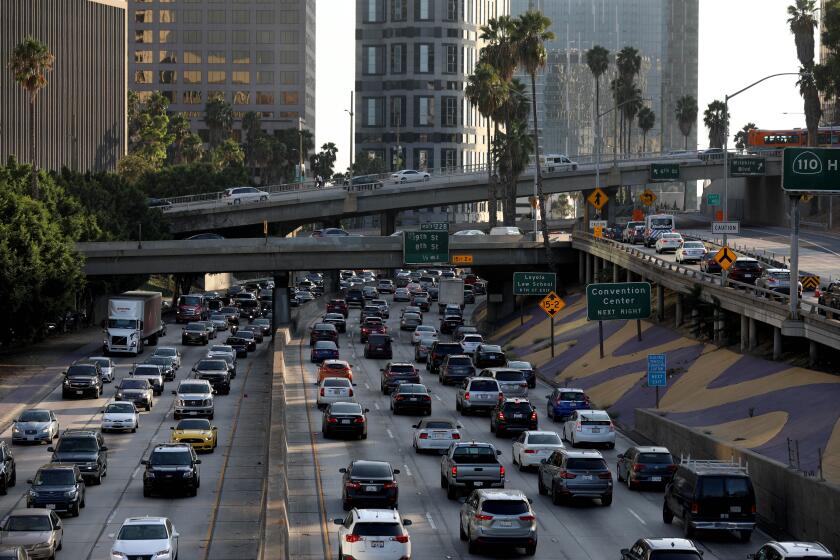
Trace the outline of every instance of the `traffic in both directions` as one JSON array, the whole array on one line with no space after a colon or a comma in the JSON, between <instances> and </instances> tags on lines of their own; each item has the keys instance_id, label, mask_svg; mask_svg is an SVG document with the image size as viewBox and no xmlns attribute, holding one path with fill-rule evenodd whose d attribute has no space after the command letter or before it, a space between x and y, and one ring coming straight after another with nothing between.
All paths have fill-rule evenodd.
<instances>
[{"instance_id":1,"label":"traffic in both directions","mask_svg":"<svg viewBox=\"0 0 840 560\"><path fill-rule=\"evenodd\" d=\"M366 358L372 347L363 343L359 308L352 306L346 320L346 331L334 335L342 365L337 376L348 377L347 364L352 372L352 383L328 383L332 364L322 366L311 347L310 328L322 321L321 316L309 320L285 353L288 383L300 383L306 390L307 419L295 418L294 422L311 428L296 441L311 441L315 466L307 477L317 486L320 534L293 532L290 548L309 552L306 558L337 558L341 552L350 558L359 539L353 531L367 508L395 506L400 519L412 522L403 528L408 533L412 559L495 557L510 558L529 553L528 547L513 549L504 546L470 547L463 539L462 508L469 489L457 493L459 500L448 499L439 451L419 453L414 449L426 422L443 422L459 432L457 442L490 444L502 453L497 460L504 473L504 489L522 492L530 501L531 512L520 517L527 523L533 514L536 531L535 558L600 560L618 557L642 537L683 537L682 522L663 523L663 487L630 489L616 477L617 457L635 443L623 433L615 432L614 449L608 445L576 446L565 440L565 449L604 457L610 472L611 499L558 500L562 505L554 505L550 496L540 494L536 467L519 469L513 455L519 434L511 430L503 434L504 422L486 413L465 415L455 410L460 381L445 385L417 359L426 352L412 344L414 327L401 331L402 316L411 302L380 293L388 304L388 316L381 318L392 339L391 357ZM746 544L733 532L706 534L697 543L706 558L723 559L745 558L770 538L757 530ZM532 388L522 382L520 402L512 406L535 411L536 420L528 414L529 426L563 435L563 423L547 418L547 397L555 388L537 378ZM348 474L359 461L384 462L391 491L380 505L364 501L366 486ZM400 395L387 390L395 370L407 385L396 387L419 400L429 394L432 414L426 415L425 405L397 414L391 411ZM440 334L441 318L434 302L428 311L422 311L422 325L435 327L440 343L451 343L455 334ZM344 405L324 409L333 401L351 401L359 404L353 411L340 411ZM387 536L382 543L374 536L360 539L370 546L385 546L395 539ZM463 315L467 325L473 324L474 304L466 304ZM381 492L380 482L368 481L372 491ZM348 430L339 434L342 419L347 421ZM527 367L527 363L507 363L508 367ZM334 398L329 389L344 385ZM295 539L308 540L308 544L294 543Z\"/></svg>"}]
</instances>

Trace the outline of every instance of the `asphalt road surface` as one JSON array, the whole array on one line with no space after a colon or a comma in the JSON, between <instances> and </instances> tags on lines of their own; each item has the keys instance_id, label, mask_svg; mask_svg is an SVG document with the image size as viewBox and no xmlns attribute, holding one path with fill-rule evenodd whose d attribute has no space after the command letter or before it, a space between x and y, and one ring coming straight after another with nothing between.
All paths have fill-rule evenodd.
<instances>
[{"instance_id":1,"label":"asphalt road surface","mask_svg":"<svg viewBox=\"0 0 840 560\"><path fill-rule=\"evenodd\" d=\"M134 516L164 516L170 518L180 535L179 559L258 559L261 538L266 478L266 432L270 385L270 337L247 357L240 359L230 395L216 395L214 425L218 427L219 444L214 453L199 453L201 486L196 497L182 496L143 498L141 459L147 458L154 444L170 441L170 427L176 424L172 417L173 395L179 381L188 377L193 364L207 352L206 346L180 346L181 328L173 324L159 344L178 347L182 352L182 364L174 382L167 382L163 394L156 397L151 412L141 412L140 429L135 433L104 434L109 462L108 473L100 486L87 485L86 506L77 518L64 516L63 550L56 555L60 559L106 559L123 519ZM62 400L60 383L44 400L32 406L51 409L57 414L61 428L99 428L102 407L113 398L116 383L105 385L104 393L100 399ZM0 499L0 511L3 515L16 508L26 507L25 495L29 487L25 480L33 478L38 468L51 460L46 444L12 446L17 463L17 485ZM118 366L115 375L118 379L127 376L135 357L114 357ZM155 350L148 346L137 362L142 361ZM12 441L10 428L1 434L6 441ZM209 343L223 343L225 332Z\"/></svg>"},{"instance_id":2,"label":"asphalt road surface","mask_svg":"<svg viewBox=\"0 0 840 560\"><path fill-rule=\"evenodd\" d=\"M352 310L348 322L348 334L340 336L340 355L353 365L358 401L370 409L367 440L323 439L320 433L321 414L315 407L317 370L309 361L308 335L290 346L285 357L289 376L302 377L308 389L307 401L316 455L320 470L320 484L314 475L328 525L321 525L321 535L312 526L307 536L319 550L328 548L321 538L327 533L330 550L324 550L323 558L337 557L337 529L330 520L345 516L341 504L341 477L339 470L355 459L386 460L402 472L398 475L400 514L414 522L409 529L413 545L413 558L418 560L472 558L458 535L458 514L461 503L448 500L439 485L439 456L415 454L412 447L414 417L391 415L388 398L379 391L380 368L388 361L365 359L358 337L359 310ZM662 522L662 490L630 491L623 484L616 488L612 507L602 507L595 501L553 507L549 497L538 495L535 472L520 472L511 462L512 438L498 438L491 434L487 416L458 416L455 410L455 388L442 386L421 364L421 380L433 391L433 416L455 417L464 426L461 431L463 439L491 442L504 452L501 458L507 474L506 487L524 490L533 501L539 528L537 558L602 560L619 557L619 549L631 546L639 537L681 537L682 527L677 520L669 527ZM707 559L742 559L770 538L757 530L749 544L739 543L734 535L726 533L705 536L701 542ZM409 334L398 331L401 303L392 306L388 326L395 340L394 361L413 361L414 354ZM545 396L550 390L541 380L529 393L540 414L540 429L559 429L559 425L545 418ZM633 443L620 433L615 450L601 450L614 472L616 455ZM426 324L438 325L439 317L435 311L425 314ZM501 549L489 557L508 558L516 556L509 550ZM473 305L466 308L465 317L470 317ZM291 549L303 549L292 543Z\"/></svg>"}]
</instances>

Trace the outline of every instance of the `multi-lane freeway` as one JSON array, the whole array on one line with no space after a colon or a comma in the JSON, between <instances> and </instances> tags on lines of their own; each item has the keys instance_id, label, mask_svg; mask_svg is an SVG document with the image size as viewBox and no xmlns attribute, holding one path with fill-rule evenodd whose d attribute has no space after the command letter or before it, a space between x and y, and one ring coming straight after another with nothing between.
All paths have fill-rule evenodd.
<instances>
[{"instance_id":1,"label":"multi-lane freeway","mask_svg":"<svg viewBox=\"0 0 840 560\"><path fill-rule=\"evenodd\" d=\"M359 311L351 310L348 322L348 333L340 336L340 356L353 364L357 401L368 407L368 439L324 439L320 433L322 413L316 409L317 367L309 362L308 335L296 340L286 353L287 381L306 388L306 404L320 477L314 471L301 473L315 488L324 509L317 517L326 520L316 532L314 524L305 532L292 532L291 550L308 551L299 558L336 557L338 549L337 527L331 523L332 519L346 516L341 503L342 478L339 470L355 459L384 460L399 470L399 512L414 523L409 528L415 559L441 559L472 558L458 533L460 503L448 500L440 484L440 457L433 455L416 455L412 447L414 416L394 416L389 410L389 399L380 392L380 370L388 360L365 359L359 339ZM462 426L463 439L494 443L503 453L501 460L507 472L506 488L522 489L532 499L540 533L536 558L601 560L620 557L619 550L631 546L639 537L680 537L681 524L665 525L662 520L662 490L629 491L624 485L617 485L611 507L601 507L596 500L558 506L552 505L550 498L538 494L536 473L519 471L512 463L512 439L495 437L490 431L488 416L459 416L455 409L455 387L440 385L436 377L419 364L422 382L432 390L433 416L455 418ZM749 544L740 544L732 534L708 535L701 542L706 558L727 559L743 558L769 538L757 531ZM414 353L409 333L399 331L400 311L405 304L393 304L387 324L395 340L393 361L414 361ZM538 406L540 429L558 430L558 426L545 417L545 398L550 386L540 380L528 396ZM615 449L601 451L614 473L617 455L633 443L626 435L619 434ZM510 549L499 549L489 557L508 558L515 556ZM434 312L425 314L426 324L438 325L438 314ZM473 313L473 305L468 305L464 317ZM309 432L305 438L294 440L309 442Z\"/></svg>"},{"instance_id":2,"label":"multi-lane freeway","mask_svg":"<svg viewBox=\"0 0 840 560\"><path fill-rule=\"evenodd\" d=\"M214 425L218 427L219 443L215 452L199 454L201 483L197 496L143 497L141 460L147 458L154 444L170 441L170 426L176 425L172 413L175 398L171 393L182 379L189 378L193 364L207 353L207 346L181 346L181 328L173 324L159 344L178 347L184 356L175 381L167 382L162 395L156 397L152 411L141 413L139 430L135 433L104 434L109 460L107 474L101 485L87 485L86 506L79 517L64 517L63 549L56 556L73 560L109 558L116 532L127 517L148 515L169 517L180 535L179 559L259 558L266 478L266 421L270 387L269 338L246 358L240 358L230 394L216 396ZM116 358L115 383L105 385L104 394L98 399L63 400L60 380L50 393L33 407L50 409L57 415L61 428L88 428L99 431L102 407L113 399L118 380L127 376L134 358ZM33 478L38 468L51 460L46 445L16 445L11 448L17 462L17 484L0 498L0 518L15 508L26 508L27 479ZM12 441L10 427L0 435L6 441ZM148 348L137 361L143 361L155 348ZM219 333L219 338L209 343L221 343L225 333Z\"/></svg>"}]
</instances>

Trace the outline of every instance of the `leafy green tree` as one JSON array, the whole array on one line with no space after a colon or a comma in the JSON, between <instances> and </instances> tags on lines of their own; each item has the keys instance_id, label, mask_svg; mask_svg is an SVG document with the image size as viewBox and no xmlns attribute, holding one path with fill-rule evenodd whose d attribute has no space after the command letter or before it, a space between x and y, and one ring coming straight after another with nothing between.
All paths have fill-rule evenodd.
<instances>
[{"instance_id":1,"label":"leafy green tree","mask_svg":"<svg viewBox=\"0 0 840 560\"><path fill-rule=\"evenodd\" d=\"M743 127L734 135L735 146L737 150L742 151L746 149L748 141L748 137L749 131L756 128L755 123L750 122Z\"/></svg>"},{"instance_id":2,"label":"leafy green tree","mask_svg":"<svg viewBox=\"0 0 840 560\"><path fill-rule=\"evenodd\" d=\"M144 176L154 173L157 169L151 161L142 155L135 153L130 153L120 159L117 165L117 171L125 180L128 184L138 184Z\"/></svg>"},{"instance_id":3,"label":"leafy green tree","mask_svg":"<svg viewBox=\"0 0 840 560\"><path fill-rule=\"evenodd\" d=\"M229 187L248 183L248 174L244 166L232 166L218 171L211 161L199 161L194 163L168 166L156 171L143 175L138 183L139 188L147 197L162 198L199 194L221 191Z\"/></svg>"},{"instance_id":4,"label":"leafy green tree","mask_svg":"<svg viewBox=\"0 0 840 560\"><path fill-rule=\"evenodd\" d=\"M360 151L356 156L353 166L353 176L370 175L377 175L385 173L387 171L387 167L384 161L379 157L373 157L368 154Z\"/></svg>"},{"instance_id":5,"label":"leafy green tree","mask_svg":"<svg viewBox=\"0 0 840 560\"><path fill-rule=\"evenodd\" d=\"M131 177L136 177L138 168L144 171L158 169L166 162L168 149L175 139L175 133L170 128L170 118L168 112L168 100L159 92L154 92L145 103L130 100L131 116L129 123L129 154L135 156L137 161L120 162L117 167L131 173Z\"/></svg>"},{"instance_id":6,"label":"leafy green tree","mask_svg":"<svg viewBox=\"0 0 840 560\"><path fill-rule=\"evenodd\" d=\"M725 103L719 100L713 100L704 112L704 123L709 132L709 146L712 148L722 148L723 146L730 116L726 111Z\"/></svg>"},{"instance_id":7,"label":"leafy green tree","mask_svg":"<svg viewBox=\"0 0 840 560\"><path fill-rule=\"evenodd\" d=\"M27 36L23 41L14 47L9 64L11 70L17 83L26 90L29 95L29 115L31 182L31 191L33 196L38 197L37 159L35 115L35 104L38 92L48 85L46 74L53 69L55 57L46 45L31 36Z\"/></svg>"},{"instance_id":8,"label":"leafy green tree","mask_svg":"<svg viewBox=\"0 0 840 560\"><path fill-rule=\"evenodd\" d=\"M310 164L313 175L321 176L325 180L332 177L338 150L334 143L330 142L322 145L321 150L318 154L313 154L310 158Z\"/></svg>"},{"instance_id":9,"label":"leafy green tree","mask_svg":"<svg viewBox=\"0 0 840 560\"><path fill-rule=\"evenodd\" d=\"M688 138L691 133L691 131L697 120L698 110L697 100L692 95L687 95L678 99L676 106L675 113L681 133L684 135L684 149L688 150Z\"/></svg>"},{"instance_id":10,"label":"leafy green tree","mask_svg":"<svg viewBox=\"0 0 840 560\"><path fill-rule=\"evenodd\" d=\"M233 130L233 112L231 106L222 95L215 95L205 104L204 120L209 132L209 145L214 149L221 145L225 140L230 138Z\"/></svg>"},{"instance_id":11,"label":"leafy green tree","mask_svg":"<svg viewBox=\"0 0 840 560\"><path fill-rule=\"evenodd\" d=\"M201 159L204 151L204 147L203 142L198 134L191 132L185 139L183 145L183 159L184 163L193 163Z\"/></svg>"},{"instance_id":12,"label":"leafy green tree","mask_svg":"<svg viewBox=\"0 0 840 560\"><path fill-rule=\"evenodd\" d=\"M245 155L241 145L232 138L227 138L219 145L213 149L211 156L211 160L217 171L222 171L225 169L233 167L241 167L244 165Z\"/></svg>"},{"instance_id":13,"label":"leafy green tree","mask_svg":"<svg viewBox=\"0 0 840 560\"><path fill-rule=\"evenodd\" d=\"M819 122L822 112L817 83L814 73L814 55L815 45L814 34L818 24L816 0L796 0L795 4L788 6L787 10L790 17L787 21L795 40L797 55L801 65L797 84L804 101L804 109L808 134L808 146L817 146L817 134Z\"/></svg>"},{"instance_id":14,"label":"leafy green tree","mask_svg":"<svg viewBox=\"0 0 840 560\"><path fill-rule=\"evenodd\" d=\"M189 120L184 113L179 112L172 115L169 119L168 128L169 126L169 137L173 138L170 147L169 160L176 164L183 163L186 158L186 145L192 134Z\"/></svg>"},{"instance_id":15,"label":"leafy green tree","mask_svg":"<svg viewBox=\"0 0 840 560\"><path fill-rule=\"evenodd\" d=\"M656 116L654 111L647 107L643 107L639 110L638 117L638 125L643 134L642 151L647 153L646 139L647 133L654 127L656 120Z\"/></svg>"}]
</instances>

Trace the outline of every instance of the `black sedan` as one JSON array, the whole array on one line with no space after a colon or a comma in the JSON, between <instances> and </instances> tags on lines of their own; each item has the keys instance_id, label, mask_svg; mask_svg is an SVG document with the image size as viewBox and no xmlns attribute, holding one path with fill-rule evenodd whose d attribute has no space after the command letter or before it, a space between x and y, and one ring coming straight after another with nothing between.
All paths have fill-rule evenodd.
<instances>
[{"instance_id":1,"label":"black sedan","mask_svg":"<svg viewBox=\"0 0 840 560\"><path fill-rule=\"evenodd\" d=\"M247 349L249 352L256 351L257 347L257 340L255 334L242 328L237 333L237 337L244 339L247 343Z\"/></svg>"},{"instance_id":2,"label":"black sedan","mask_svg":"<svg viewBox=\"0 0 840 560\"><path fill-rule=\"evenodd\" d=\"M396 415L401 413L414 411L425 416L431 415L432 407L431 396L426 386L422 384L412 383L401 383L391 392L390 399L390 409Z\"/></svg>"},{"instance_id":3,"label":"black sedan","mask_svg":"<svg viewBox=\"0 0 840 560\"><path fill-rule=\"evenodd\" d=\"M335 313L328 313L323 316L322 321L324 323L333 325L338 332L342 333L346 332L346 320L345 316L341 313L333 312Z\"/></svg>"},{"instance_id":4,"label":"black sedan","mask_svg":"<svg viewBox=\"0 0 840 560\"><path fill-rule=\"evenodd\" d=\"M393 469L388 462L358 460L353 462L347 467L339 470L343 474L342 485L342 503L345 512L357 506L370 507L387 507L397 509L399 492L395 476L401 472L397 469Z\"/></svg>"},{"instance_id":5,"label":"black sedan","mask_svg":"<svg viewBox=\"0 0 840 560\"><path fill-rule=\"evenodd\" d=\"M238 358L243 357L241 358L247 357L248 351L248 340L238 336L233 336L226 339L225 344L231 346L236 352L236 357Z\"/></svg>"},{"instance_id":6,"label":"black sedan","mask_svg":"<svg viewBox=\"0 0 840 560\"><path fill-rule=\"evenodd\" d=\"M716 253L714 252L710 252L703 256L700 262L700 271L711 274L720 274L722 270L721 266L715 261L714 257Z\"/></svg>"},{"instance_id":7,"label":"black sedan","mask_svg":"<svg viewBox=\"0 0 840 560\"><path fill-rule=\"evenodd\" d=\"M197 322L187 324L183 329L182 336L182 345L193 344L207 345L209 341L209 336L206 328L203 323Z\"/></svg>"},{"instance_id":8,"label":"black sedan","mask_svg":"<svg viewBox=\"0 0 840 560\"><path fill-rule=\"evenodd\" d=\"M238 333L248 332L252 333L255 339L256 343L262 343L264 339L264 335L262 329L258 326L252 324L239 328Z\"/></svg>"},{"instance_id":9,"label":"black sedan","mask_svg":"<svg viewBox=\"0 0 840 560\"><path fill-rule=\"evenodd\" d=\"M336 435L348 435L362 439L367 439L367 421L366 414L369 410L354 402L338 402L328 405L324 410L322 420L322 434L325 438L332 437Z\"/></svg>"}]
</instances>

